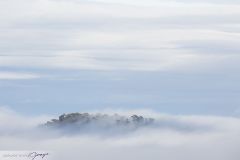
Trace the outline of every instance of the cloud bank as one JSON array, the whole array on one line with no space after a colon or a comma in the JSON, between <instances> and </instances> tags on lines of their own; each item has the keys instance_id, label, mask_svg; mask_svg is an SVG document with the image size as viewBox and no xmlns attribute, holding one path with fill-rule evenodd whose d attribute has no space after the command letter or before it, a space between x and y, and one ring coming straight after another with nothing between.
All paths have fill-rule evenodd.
<instances>
[{"instance_id":1,"label":"cloud bank","mask_svg":"<svg viewBox=\"0 0 240 160\"><path fill-rule=\"evenodd\" d=\"M171 160L180 159L189 160L193 159L200 160L204 159L209 160L224 160L228 159L233 160L238 160L240 156L238 149L240 145L239 132L240 134L240 121L238 118L228 117L202 116L166 115L147 111L141 112L146 114L153 113L152 116L165 125L149 128L143 128L127 134L119 134L116 136L111 135L105 136L98 134L98 129L95 130L96 134L77 134L73 135L69 134L65 134L44 130L39 130L35 128L42 120L44 123L47 117L43 118L35 117L28 118L12 112L11 113L5 109L1 109L0 122L1 133L0 138L0 150L43 150L51 152L54 156L54 159L62 160L69 159L82 159L95 160L100 159L105 160L118 159L116 160L128 159L126 160L135 159L143 160L148 159L158 160L161 159ZM26 126L25 129L19 130L19 126L23 127ZM131 111L125 111L126 114L131 114ZM196 128L193 130L187 130L192 127ZM14 135L11 131L15 129ZM134 111L134 113L138 113L138 111ZM22 122L18 120L22 118ZM185 126L185 130L181 129Z\"/></svg>"},{"instance_id":2,"label":"cloud bank","mask_svg":"<svg viewBox=\"0 0 240 160\"><path fill-rule=\"evenodd\" d=\"M211 69L215 70L230 69L239 70L239 24L240 5L235 1L223 1L217 3L213 0L207 0L199 2L191 0L178 2L174 1L130 1L129 3L120 1L85 1L71 0L67 1L63 0L59 1L53 0L39 0L33 1L27 0L21 2L14 0L0 2L0 21L1 32L0 43L1 52L0 61L0 66L4 67L61 69L115 71L117 70L138 71L196 71L200 70L207 71Z\"/></svg>"}]
</instances>

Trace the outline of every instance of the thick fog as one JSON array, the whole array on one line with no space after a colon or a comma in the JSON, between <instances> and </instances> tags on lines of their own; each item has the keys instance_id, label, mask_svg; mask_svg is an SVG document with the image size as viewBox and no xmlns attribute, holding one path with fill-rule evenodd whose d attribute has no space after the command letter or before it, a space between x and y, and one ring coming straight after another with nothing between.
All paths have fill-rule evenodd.
<instances>
[{"instance_id":1,"label":"thick fog","mask_svg":"<svg viewBox=\"0 0 240 160\"><path fill-rule=\"evenodd\" d=\"M45 116L27 117L5 108L1 108L0 117L0 150L27 150L34 151L43 150L50 153L51 157L58 160L75 159L100 160L120 160L124 159L128 160L133 159L144 160L148 159L157 160L161 159L170 160L174 160L178 159L185 160L227 160L238 160L240 156L239 150L240 144L240 122L239 118L227 117L203 116L198 116L170 115L162 114L151 111L126 111L118 112L119 114L127 117L133 113L147 117L151 116L155 120L154 123L148 126L142 126L127 132L118 128L117 133L107 129L103 130L99 126L90 131L86 130L72 134L73 127L69 128L65 127L64 130L71 129L65 132L58 129L42 128L42 125L52 118L56 118L56 116ZM114 112L106 111L108 115L113 115Z\"/></svg>"}]
</instances>

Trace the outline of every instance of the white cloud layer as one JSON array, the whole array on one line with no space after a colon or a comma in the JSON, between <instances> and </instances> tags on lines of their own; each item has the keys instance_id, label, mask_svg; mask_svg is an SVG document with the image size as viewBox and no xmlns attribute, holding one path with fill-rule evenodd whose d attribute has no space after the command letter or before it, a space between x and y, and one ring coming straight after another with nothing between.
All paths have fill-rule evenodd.
<instances>
[{"instance_id":1,"label":"white cloud layer","mask_svg":"<svg viewBox=\"0 0 240 160\"><path fill-rule=\"evenodd\" d=\"M178 70L182 71L189 70L202 70L207 71L210 69L239 69L239 63L240 59L239 54L239 26L240 4L235 1L220 1L226 3L217 3L213 0L205 0L200 3L192 0L179 2L173 1L169 2L165 1L137 1L133 0L128 3L123 1L91 1L71 0L67 1L63 0L59 1L53 0L38 0L34 1L26 0L20 2L16 0L0 1L0 49L1 53L0 58L0 67L56 68L65 69L110 70L128 70L161 71Z\"/></svg>"},{"instance_id":2,"label":"white cloud layer","mask_svg":"<svg viewBox=\"0 0 240 160\"><path fill-rule=\"evenodd\" d=\"M240 156L238 149L240 146L240 141L239 137L240 131L240 121L238 118L206 116L181 116L167 115L146 111L140 111L139 113L150 115L162 122L171 127L144 128L128 134L122 134L115 136L111 135L105 136L94 134L61 135L46 131L42 132L40 130L34 129L32 124L38 125L41 119L43 122L45 118L27 118L8 110L2 108L0 116L1 119L0 124L1 131L0 140L0 150L43 150L51 152L54 156L54 159L62 160L71 159L106 160L114 159L118 160L127 159L125 160L136 159L143 160L147 159L160 160L158 159L174 160L178 159L183 160L190 160L194 159L199 160L205 159L206 160L238 160ZM186 129L190 126L194 126L196 130L181 130L184 125ZM121 113L130 114L131 112L138 113L138 111L126 111ZM27 126L25 129L19 130L20 126L23 127ZM15 128L15 134L11 133ZM28 122L32 122L31 126ZM99 133L97 129L95 133Z\"/></svg>"},{"instance_id":3,"label":"white cloud layer","mask_svg":"<svg viewBox=\"0 0 240 160\"><path fill-rule=\"evenodd\" d=\"M0 70L0 80L14 80L29 79L33 79L40 78L41 76L36 74L30 73L13 72L1 72Z\"/></svg>"}]
</instances>

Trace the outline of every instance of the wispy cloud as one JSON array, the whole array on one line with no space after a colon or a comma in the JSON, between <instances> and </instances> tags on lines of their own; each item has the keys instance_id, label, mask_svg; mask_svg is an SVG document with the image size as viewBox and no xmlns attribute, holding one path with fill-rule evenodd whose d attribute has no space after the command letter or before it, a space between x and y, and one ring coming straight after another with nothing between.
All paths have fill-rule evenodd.
<instances>
[{"instance_id":1,"label":"wispy cloud","mask_svg":"<svg viewBox=\"0 0 240 160\"><path fill-rule=\"evenodd\" d=\"M239 68L238 64L240 60L239 55L233 55L228 53L236 53L239 49L238 45L231 45L239 43L239 23L240 5L234 1L227 3L217 3L213 0L207 0L203 3L199 3L191 0L178 2L174 1L169 2L163 1L143 1L139 2L134 0L130 2L95 1L87 2L75 0L67 1L56 1L52 0L34 1L27 0L23 3L20 3L15 0L4 2L0 2L1 8L0 14L1 38L1 49L0 66L39 68L49 68L91 70L121 70L160 71L179 70L184 71L190 69L208 71L212 68L215 70L220 66L220 68ZM234 59L234 64L230 61ZM149 6L151 3L156 5Z\"/></svg>"},{"instance_id":2,"label":"wispy cloud","mask_svg":"<svg viewBox=\"0 0 240 160\"><path fill-rule=\"evenodd\" d=\"M32 73L28 73L14 72L4 72L0 71L0 80L19 80L30 79L34 79L39 78L42 76L37 74Z\"/></svg>"}]
</instances>

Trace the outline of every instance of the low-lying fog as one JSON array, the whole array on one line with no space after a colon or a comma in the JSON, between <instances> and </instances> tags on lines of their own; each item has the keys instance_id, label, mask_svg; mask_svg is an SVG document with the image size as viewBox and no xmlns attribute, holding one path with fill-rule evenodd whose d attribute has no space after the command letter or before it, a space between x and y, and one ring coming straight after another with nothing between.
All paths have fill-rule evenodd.
<instances>
[{"instance_id":1,"label":"low-lying fog","mask_svg":"<svg viewBox=\"0 0 240 160\"><path fill-rule=\"evenodd\" d=\"M91 123L90 128L86 127L79 130L80 125L73 125L69 127L46 127L45 123L50 120L59 117L53 116L49 116L27 117L5 108L0 108L0 150L41 150L48 151L52 156L54 160L75 160L79 159L88 160L128 160L132 159L137 160L145 160L149 159L154 160L216 160L239 160L240 156L239 150L240 146L240 119L232 117L181 115L168 115L145 110L123 111L116 111L123 118L130 118L134 114L142 116L145 118L151 118L155 120L151 124L129 127L110 125L116 118L115 111L103 111L110 116L99 124ZM97 113L91 113L93 116Z\"/></svg>"}]
</instances>

